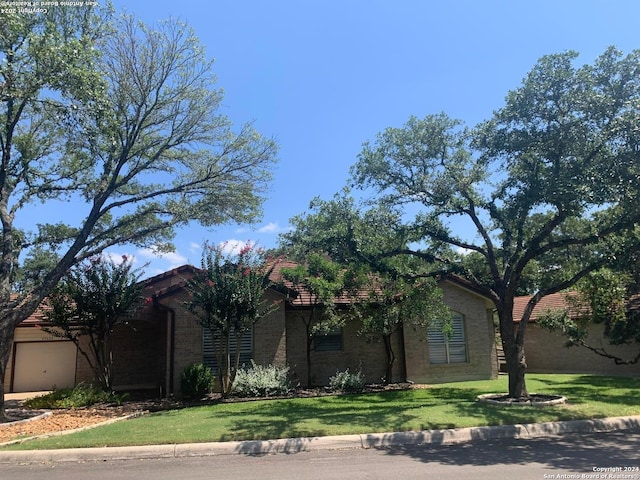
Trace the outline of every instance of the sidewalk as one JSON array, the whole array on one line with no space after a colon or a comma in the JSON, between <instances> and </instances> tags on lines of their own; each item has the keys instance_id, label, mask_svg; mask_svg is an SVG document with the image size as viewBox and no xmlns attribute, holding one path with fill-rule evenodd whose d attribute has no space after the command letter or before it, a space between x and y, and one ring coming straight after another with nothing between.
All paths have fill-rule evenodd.
<instances>
[{"instance_id":1,"label":"sidewalk","mask_svg":"<svg viewBox=\"0 0 640 480\"><path fill-rule=\"evenodd\" d=\"M235 454L258 455L323 450L378 448L404 445L449 444L510 438L532 438L577 433L608 432L622 430L640 430L640 414L639 416L560 422L554 422L487 427L480 427L412 432L400 432L323 437L310 437L260 441L210 442L212 443L71 449L61 450L38 450L7 452L0 452L0 464L97 461L151 458L166 458L229 455Z\"/></svg>"}]
</instances>

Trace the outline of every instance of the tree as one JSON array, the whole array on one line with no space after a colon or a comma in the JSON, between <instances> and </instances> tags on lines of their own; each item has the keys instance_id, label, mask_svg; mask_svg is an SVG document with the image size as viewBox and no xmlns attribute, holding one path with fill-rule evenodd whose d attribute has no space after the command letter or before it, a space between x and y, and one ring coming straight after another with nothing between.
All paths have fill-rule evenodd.
<instances>
[{"instance_id":1,"label":"tree","mask_svg":"<svg viewBox=\"0 0 640 480\"><path fill-rule=\"evenodd\" d=\"M438 320L446 321L451 318L451 313L442 301L442 292L438 287L434 279L419 279L409 280L395 276L378 274L367 276L371 280L361 285L362 292L367 292L366 297L356 300L355 307L362 321L362 327L360 333L373 340L381 339L384 345L386 354L385 383L393 383L393 368L396 356L393 349L392 336L403 329L412 327L426 332L429 325Z\"/></svg>"},{"instance_id":2,"label":"tree","mask_svg":"<svg viewBox=\"0 0 640 480\"><path fill-rule=\"evenodd\" d=\"M271 274L275 264L267 264L263 251L248 243L237 255L225 254L222 247L205 246L200 268L186 285L191 297L186 307L196 315L201 326L210 333L215 352L222 394L226 396L230 393L239 365L241 345L243 337L252 330L255 324L277 308L277 304L268 302L265 297L266 290L272 287Z\"/></svg>"},{"instance_id":3,"label":"tree","mask_svg":"<svg viewBox=\"0 0 640 480\"><path fill-rule=\"evenodd\" d=\"M310 252L306 257L305 262L292 267L281 268L280 272L285 283L290 283L295 291L303 297L302 304L303 308L299 313L300 320L305 327L306 345L306 359L307 377L306 382L308 386L312 385L312 354L317 338L328 334L332 331L343 326L346 319L344 310L341 312L336 300L346 292L345 271L343 267L318 253Z\"/></svg>"},{"instance_id":4,"label":"tree","mask_svg":"<svg viewBox=\"0 0 640 480\"><path fill-rule=\"evenodd\" d=\"M424 327L424 332L432 320L450 318L450 313L442 301L442 293L433 278L420 277L428 266L420 259L387 257L382 253L406 246L404 238L395 233L393 226L399 223L398 212L384 206L370 209L364 213L360 212L349 190L345 189L329 203L317 198L312 201L311 208L317 211L316 215L294 217L290 222L294 229L280 236L281 246L286 255L302 259L331 260L330 266L342 275L341 281L335 285L335 292L327 291L327 296L334 296L317 302L332 302L336 295L348 297L351 304L347 312L343 312L339 322L352 317L358 317L362 323L361 334L373 341L380 340L384 343L386 356L385 381L391 383L395 354L391 340L392 335L405 327ZM307 281L314 282L313 273L302 268L297 280L304 289ZM309 330L311 325L307 324L309 361L312 334ZM331 323L334 311L330 309L328 317Z\"/></svg>"},{"instance_id":5,"label":"tree","mask_svg":"<svg viewBox=\"0 0 640 480\"><path fill-rule=\"evenodd\" d=\"M375 262L389 257L407 255L422 258L435 268L422 274L435 276L447 272L461 273L474 280L495 305L509 376L509 397L528 397L525 380L526 362L524 343L528 320L535 305L545 295L562 291L619 255L621 245L611 239L630 232L640 219L638 182L640 178L640 128L640 50L625 56L611 47L591 65L575 67L576 52L544 56L524 79L521 86L507 95L505 106L495 112L493 118L471 129L441 113L421 119L413 117L401 128L389 128L378 135L374 143L366 142L352 171L353 185L372 195L370 206L397 213L391 230L398 246L370 252L356 228L325 229L337 236L331 241ZM521 289L526 270L537 262L554 267L540 273L539 284L516 328L513 319L513 300ZM348 219L355 217L344 199L322 204L307 216L307 225L317 225L316 218L338 218L337 210L345 210ZM457 251L472 252L482 258L487 270L480 279L476 269L466 269ZM565 261L571 260L571 268L562 268ZM368 212L355 212L362 219Z\"/></svg>"},{"instance_id":6,"label":"tree","mask_svg":"<svg viewBox=\"0 0 640 480\"><path fill-rule=\"evenodd\" d=\"M115 18L107 9L56 8L34 15L6 14L0 26L0 220L2 227L0 258L0 378L4 377L15 327L32 313L71 267L113 245L129 244L169 249L174 228L196 221L208 227L230 221L253 222L259 215L262 196L268 183L277 148L274 141L264 138L246 124L236 133L229 120L218 112L222 95L215 85L211 62L191 30L177 21L164 22L154 30L127 16ZM10 290L21 267L20 261L37 247L58 259L37 280L14 297ZM57 209L66 213L56 218L55 209L32 231L20 231L16 225L36 202L55 206L66 201L74 201L73 216L66 207ZM4 392L0 383L0 421L4 416Z\"/></svg>"},{"instance_id":7,"label":"tree","mask_svg":"<svg viewBox=\"0 0 640 480\"><path fill-rule=\"evenodd\" d=\"M132 261L123 255L121 264L102 257L96 257L75 266L70 270L47 298L46 318L53 324L53 328L42 328L49 333L72 341L87 361L102 389L109 392L113 389L113 352L112 334L116 326L128 323L139 308L143 306L141 294L144 286L138 281L143 273L132 269Z\"/></svg>"}]
</instances>

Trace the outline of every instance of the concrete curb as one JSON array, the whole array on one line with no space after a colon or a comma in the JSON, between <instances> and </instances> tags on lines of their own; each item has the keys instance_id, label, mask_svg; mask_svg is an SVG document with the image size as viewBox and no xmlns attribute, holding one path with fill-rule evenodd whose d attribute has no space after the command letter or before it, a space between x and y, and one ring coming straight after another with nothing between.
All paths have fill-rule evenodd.
<instances>
[{"instance_id":1,"label":"concrete curb","mask_svg":"<svg viewBox=\"0 0 640 480\"><path fill-rule=\"evenodd\" d=\"M260 441L215 442L196 444L159 445L128 447L84 448L57 450L38 450L7 452L0 452L0 464L97 461L133 459L213 456L237 454L258 455L323 450L375 448L409 445L436 444L449 444L510 438L533 438L560 435L571 433L589 433L636 429L640 430L640 414L639 416L531 424L526 424L408 432L401 432L321 437L307 437Z\"/></svg>"}]
</instances>

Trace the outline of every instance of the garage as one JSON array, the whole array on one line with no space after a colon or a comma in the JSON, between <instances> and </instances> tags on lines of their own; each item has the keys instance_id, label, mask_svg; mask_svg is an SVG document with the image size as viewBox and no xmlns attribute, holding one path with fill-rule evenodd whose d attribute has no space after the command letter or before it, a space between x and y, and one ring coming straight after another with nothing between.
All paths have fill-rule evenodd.
<instances>
[{"instance_id":1,"label":"garage","mask_svg":"<svg viewBox=\"0 0 640 480\"><path fill-rule=\"evenodd\" d=\"M71 341L59 341L41 342L15 342L13 369L11 392L41 391L71 387L75 386L75 380L77 349Z\"/></svg>"}]
</instances>

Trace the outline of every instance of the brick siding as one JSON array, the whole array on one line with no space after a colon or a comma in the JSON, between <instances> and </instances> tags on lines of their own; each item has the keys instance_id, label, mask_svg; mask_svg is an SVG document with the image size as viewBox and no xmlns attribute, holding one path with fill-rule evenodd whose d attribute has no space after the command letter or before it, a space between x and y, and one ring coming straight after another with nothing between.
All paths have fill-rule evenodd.
<instances>
[{"instance_id":1,"label":"brick siding","mask_svg":"<svg viewBox=\"0 0 640 480\"><path fill-rule=\"evenodd\" d=\"M444 293L444 302L453 310L463 315L468 359L467 363L459 364L433 365L429 363L429 352L426 331L420 331L410 327L405 329L404 336L407 375L407 379L416 383L437 383L470 380L488 379L497 377L497 362L495 344L495 337L492 318L487 300L467 290L445 282L441 285Z\"/></svg>"}]
</instances>

